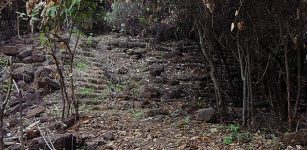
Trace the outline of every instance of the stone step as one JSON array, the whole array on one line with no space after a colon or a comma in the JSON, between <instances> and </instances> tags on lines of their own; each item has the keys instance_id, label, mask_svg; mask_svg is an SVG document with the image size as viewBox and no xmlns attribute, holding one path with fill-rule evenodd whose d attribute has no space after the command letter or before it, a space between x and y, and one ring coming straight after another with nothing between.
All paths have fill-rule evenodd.
<instances>
[{"instance_id":1,"label":"stone step","mask_svg":"<svg viewBox=\"0 0 307 150\"><path fill-rule=\"evenodd\" d=\"M79 87L90 88L88 89L98 90L102 90L106 88L106 85L104 84L94 84L83 82L79 83L74 84Z\"/></svg>"},{"instance_id":2,"label":"stone step","mask_svg":"<svg viewBox=\"0 0 307 150\"><path fill-rule=\"evenodd\" d=\"M96 57L97 55L98 54L93 52L87 51L79 51L75 53L78 55L80 55L84 57Z\"/></svg>"},{"instance_id":3,"label":"stone step","mask_svg":"<svg viewBox=\"0 0 307 150\"><path fill-rule=\"evenodd\" d=\"M105 84L108 82L106 80L97 78L77 78L79 79L75 79L75 81L80 82L90 83L95 84Z\"/></svg>"}]
</instances>

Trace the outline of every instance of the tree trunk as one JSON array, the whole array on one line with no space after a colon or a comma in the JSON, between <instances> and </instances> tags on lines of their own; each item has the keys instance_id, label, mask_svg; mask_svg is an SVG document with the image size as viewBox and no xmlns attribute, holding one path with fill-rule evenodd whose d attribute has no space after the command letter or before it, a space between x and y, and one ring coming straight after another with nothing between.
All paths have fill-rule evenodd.
<instances>
[{"instance_id":1,"label":"tree trunk","mask_svg":"<svg viewBox=\"0 0 307 150\"><path fill-rule=\"evenodd\" d=\"M290 82L290 74L289 70L288 57L288 49L285 41L285 48L284 53L285 61L286 77L286 87L287 99L287 103L288 107L287 105L288 117L288 125L289 129L292 129L292 120L291 105L291 100L290 89L291 91Z\"/></svg>"},{"instance_id":2,"label":"tree trunk","mask_svg":"<svg viewBox=\"0 0 307 150\"><path fill-rule=\"evenodd\" d=\"M217 111L220 112L223 107L224 103L223 105L222 93L221 90L220 83L217 78L216 73L216 68L215 64L208 51L207 49L206 51L205 45L203 40L204 40L203 34L201 29L199 28L197 28L198 30L199 37L201 49L205 57L209 64L211 70L210 74L213 82L216 94L217 99L216 104L217 102ZM211 48L208 49L212 49L212 46Z\"/></svg>"}]
</instances>

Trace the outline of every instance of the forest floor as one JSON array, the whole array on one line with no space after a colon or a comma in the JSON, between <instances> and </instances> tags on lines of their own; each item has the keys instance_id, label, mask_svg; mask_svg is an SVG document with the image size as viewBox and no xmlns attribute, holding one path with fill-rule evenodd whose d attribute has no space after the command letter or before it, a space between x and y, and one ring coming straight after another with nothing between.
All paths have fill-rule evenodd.
<instances>
[{"instance_id":1,"label":"forest floor","mask_svg":"<svg viewBox=\"0 0 307 150\"><path fill-rule=\"evenodd\" d=\"M79 149L99 150L110 149L190 149L211 149L215 150L222 149L278 149L282 144L277 136L273 132L255 131L247 131L229 122L221 123L207 123L198 119L194 116L200 108L208 108L215 91L211 89L212 85L209 75L209 70L200 51L194 42L188 41L167 42L158 44L148 44L142 39L112 33L88 38L82 39L76 55L74 73L76 89L76 97L81 103L80 110L81 118L77 123L62 125L60 119L61 102L59 90L53 90L52 87L57 87L56 83L48 83L48 89L35 86L37 68L54 68L51 58L38 59L48 53L38 45L38 39L26 35L21 39L13 39L1 45L6 47L19 49L15 53L4 55L0 53L0 57L3 61L9 55L16 57L13 67L19 85L24 91L24 120L26 144L31 149L39 149L40 145L46 146L45 141L41 142L43 137L53 140L53 136L62 137L59 135L72 133L76 137ZM18 142L18 97L13 97L9 105L5 121L7 145L12 149ZM26 56L27 51L31 55L31 59ZM50 78L55 79L52 74Z\"/></svg>"}]
</instances>

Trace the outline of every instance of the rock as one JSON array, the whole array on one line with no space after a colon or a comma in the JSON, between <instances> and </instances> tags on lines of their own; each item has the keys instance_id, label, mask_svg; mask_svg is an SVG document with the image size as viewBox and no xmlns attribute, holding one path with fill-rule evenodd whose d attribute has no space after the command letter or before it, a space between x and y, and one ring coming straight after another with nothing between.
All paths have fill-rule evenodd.
<instances>
[{"instance_id":1,"label":"rock","mask_svg":"<svg viewBox=\"0 0 307 150\"><path fill-rule=\"evenodd\" d=\"M149 67L149 72L151 76L160 76L161 74L164 70L164 66L156 64L154 64Z\"/></svg>"},{"instance_id":2,"label":"rock","mask_svg":"<svg viewBox=\"0 0 307 150\"><path fill-rule=\"evenodd\" d=\"M29 56L22 59L23 64L24 63L28 63L26 64L30 63L34 63L33 62L32 56Z\"/></svg>"},{"instance_id":3,"label":"rock","mask_svg":"<svg viewBox=\"0 0 307 150\"><path fill-rule=\"evenodd\" d=\"M9 129L16 127L19 123L19 119L15 118L10 118L8 122L7 120L8 126Z\"/></svg>"},{"instance_id":4,"label":"rock","mask_svg":"<svg viewBox=\"0 0 307 150\"><path fill-rule=\"evenodd\" d=\"M12 75L13 79L14 79L18 81L18 80L22 80L26 82L32 82L33 81L33 77L23 72L13 72Z\"/></svg>"},{"instance_id":5,"label":"rock","mask_svg":"<svg viewBox=\"0 0 307 150\"><path fill-rule=\"evenodd\" d=\"M19 52L17 56L19 59L23 59L27 57L32 55L32 48L28 48L26 49L25 49Z\"/></svg>"},{"instance_id":6,"label":"rock","mask_svg":"<svg viewBox=\"0 0 307 150\"><path fill-rule=\"evenodd\" d=\"M153 81L156 83L165 83L164 79L160 76L156 76Z\"/></svg>"},{"instance_id":7,"label":"rock","mask_svg":"<svg viewBox=\"0 0 307 150\"><path fill-rule=\"evenodd\" d=\"M34 75L34 71L32 67L32 66L24 64L18 64L20 65L15 65L11 68L13 69L12 74L13 78L17 81L22 80L26 82L32 82L33 80Z\"/></svg>"},{"instance_id":8,"label":"rock","mask_svg":"<svg viewBox=\"0 0 307 150\"><path fill-rule=\"evenodd\" d=\"M108 141L112 141L115 140L115 136L113 132L109 131L107 131L107 132L103 134L103 139Z\"/></svg>"},{"instance_id":9,"label":"rock","mask_svg":"<svg viewBox=\"0 0 307 150\"><path fill-rule=\"evenodd\" d=\"M175 88L177 89L172 89L174 90L170 91L169 96L170 99L176 99L181 98L185 96L186 96L186 92L180 88Z\"/></svg>"},{"instance_id":10,"label":"rock","mask_svg":"<svg viewBox=\"0 0 307 150\"><path fill-rule=\"evenodd\" d=\"M96 142L89 141L91 142L86 142L85 145L86 145L86 149L91 150L96 150L98 146L98 143Z\"/></svg>"},{"instance_id":11,"label":"rock","mask_svg":"<svg viewBox=\"0 0 307 150\"><path fill-rule=\"evenodd\" d=\"M117 73L123 75L128 73L129 69L130 68L124 67L120 67L122 68L119 68L117 72L119 72Z\"/></svg>"},{"instance_id":12,"label":"rock","mask_svg":"<svg viewBox=\"0 0 307 150\"><path fill-rule=\"evenodd\" d=\"M60 85L57 81L53 79L53 73L54 71L52 69L44 67L39 67L34 73L34 82L36 86L39 90L41 94L47 94L54 90L56 90L60 89Z\"/></svg>"},{"instance_id":13,"label":"rock","mask_svg":"<svg viewBox=\"0 0 307 150\"><path fill-rule=\"evenodd\" d=\"M145 98L149 99L154 98L159 98L161 95L158 89L153 88L151 87L143 86L142 88L141 86L140 98Z\"/></svg>"},{"instance_id":14,"label":"rock","mask_svg":"<svg viewBox=\"0 0 307 150\"><path fill-rule=\"evenodd\" d=\"M19 49L15 46L2 46L4 47L0 48L0 52L6 55L12 56L16 56L19 52Z\"/></svg>"},{"instance_id":15,"label":"rock","mask_svg":"<svg viewBox=\"0 0 307 150\"><path fill-rule=\"evenodd\" d=\"M44 78L44 79L43 83L44 81L52 90L56 90L60 89L60 86L58 82L52 79L48 78Z\"/></svg>"},{"instance_id":16,"label":"rock","mask_svg":"<svg viewBox=\"0 0 307 150\"><path fill-rule=\"evenodd\" d=\"M195 116L196 120L208 122L216 122L217 120L216 111L212 108L203 108L205 109L201 109L197 110Z\"/></svg>"},{"instance_id":17,"label":"rock","mask_svg":"<svg viewBox=\"0 0 307 150\"><path fill-rule=\"evenodd\" d=\"M27 93L23 93L22 100L23 100L22 103L25 103L26 101L27 105L32 106L30 105L37 104L41 99L41 97L39 93L33 93L29 92ZM12 99L11 99L8 105L10 106L8 107L11 107L19 104L20 102L18 98L14 98Z\"/></svg>"},{"instance_id":18,"label":"rock","mask_svg":"<svg viewBox=\"0 0 307 150\"><path fill-rule=\"evenodd\" d=\"M51 78L52 76L53 70L49 68L43 67L39 67L34 73L34 79L36 79L40 77L46 77Z\"/></svg>"},{"instance_id":19,"label":"rock","mask_svg":"<svg viewBox=\"0 0 307 150\"><path fill-rule=\"evenodd\" d=\"M129 55L132 55L141 54L141 55L147 52L146 51L145 49L128 49L127 51L126 49L126 53Z\"/></svg>"},{"instance_id":20,"label":"rock","mask_svg":"<svg viewBox=\"0 0 307 150\"><path fill-rule=\"evenodd\" d=\"M3 142L4 146L12 146L18 143L15 142L13 141L5 141Z\"/></svg>"},{"instance_id":21,"label":"rock","mask_svg":"<svg viewBox=\"0 0 307 150\"><path fill-rule=\"evenodd\" d=\"M31 109L27 111L26 116L27 118L31 118L40 114L46 111L46 108L43 106L40 105L38 106L33 109Z\"/></svg>"},{"instance_id":22,"label":"rock","mask_svg":"<svg viewBox=\"0 0 307 150\"><path fill-rule=\"evenodd\" d=\"M27 129L25 132L25 138L29 139L33 139L39 137L40 135L40 130L39 132L38 128L30 128L32 129Z\"/></svg>"},{"instance_id":23,"label":"rock","mask_svg":"<svg viewBox=\"0 0 307 150\"><path fill-rule=\"evenodd\" d=\"M64 149L69 150L75 150L76 148L77 143L76 142L76 136L70 133L65 133L67 134L62 134L54 135L49 137L52 142L53 146L54 144L55 149L60 150ZM32 150L45 149L47 146L43 138L44 137L38 137L40 138L35 138L30 142L28 148L30 149L28 150Z\"/></svg>"},{"instance_id":24,"label":"rock","mask_svg":"<svg viewBox=\"0 0 307 150\"><path fill-rule=\"evenodd\" d=\"M43 62L47 60L47 59L43 52L36 50L37 51L33 51L32 54L32 58L33 62Z\"/></svg>"},{"instance_id":25,"label":"rock","mask_svg":"<svg viewBox=\"0 0 307 150\"><path fill-rule=\"evenodd\" d=\"M166 82L170 85L174 85L173 86L181 84L180 83L180 81L176 80L169 80Z\"/></svg>"},{"instance_id":26,"label":"rock","mask_svg":"<svg viewBox=\"0 0 307 150\"><path fill-rule=\"evenodd\" d=\"M161 108L154 108L156 109L151 109L147 111L144 113L145 117L152 117L160 115L167 115L170 113L168 111Z\"/></svg>"},{"instance_id":27,"label":"rock","mask_svg":"<svg viewBox=\"0 0 307 150\"><path fill-rule=\"evenodd\" d=\"M137 60L142 58L144 56L141 54L135 54L131 56L131 59Z\"/></svg>"},{"instance_id":28,"label":"rock","mask_svg":"<svg viewBox=\"0 0 307 150\"><path fill-rule=\"evenodd\" d=\"M281 136L281 141L286 145L307 145L307 129L305 129L300 131L289 133L285 133L285 134Z\"/></svg>"},{"instance_id":29,"label":"rock","mask_svg":"<svg viewBox=\"0 0 307 150\"><path fill-rule=\"evenodd\" d=\"M20 143L16 143L12 145L7 148L9 150L21 150L21 146Z\"/></svg>"}]
</instances>

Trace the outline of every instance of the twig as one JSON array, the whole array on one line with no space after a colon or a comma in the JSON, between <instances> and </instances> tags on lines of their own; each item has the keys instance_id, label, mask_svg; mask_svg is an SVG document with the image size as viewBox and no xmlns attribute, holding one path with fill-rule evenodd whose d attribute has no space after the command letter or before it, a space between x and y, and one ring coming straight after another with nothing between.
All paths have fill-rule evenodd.
<instances>
[{"instance_id":1,"label":"twig","mask_svg":"<svg viewBox=\"0 0 307 150\"><path fill-rule=\"evenodd\" d=\"M13 1L14 0L8 0L0 9L1 12L9 3Z\"/></svg>"},{"instance_id":2,"label":"twig","mask_svg":"<svg viewBox=\"0 0 307 150\"><path fill-rule=\"evenodd\" d=\"M45 136L44 131L43 133L41 129L37 124L38 130L39 130L42 137L46 144L50 150L56 150L53 145L51 141L49 144ZM50 139L49 140L50 142Z\"/></svg>"},{"instance_id":3,"label":"twig","mask_svg":"<svg viewBox=\"0 0 307 150\"><path fill-rule=\"evenodd\" d=\"M23 121L23 116L22 101L22 93L20 89L19 89L17 84L16 83L14 79L12 80L16 89L18 93L19 101L19 106L20 120L19 119L20 123L19 121L20 125L20 140L21 150L22 150L24 149L23 144L23 134L24 134L23 130L24 128L23 123L22 119Z\"/></svg>"}]
</instances>

